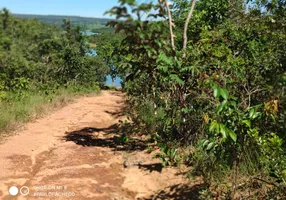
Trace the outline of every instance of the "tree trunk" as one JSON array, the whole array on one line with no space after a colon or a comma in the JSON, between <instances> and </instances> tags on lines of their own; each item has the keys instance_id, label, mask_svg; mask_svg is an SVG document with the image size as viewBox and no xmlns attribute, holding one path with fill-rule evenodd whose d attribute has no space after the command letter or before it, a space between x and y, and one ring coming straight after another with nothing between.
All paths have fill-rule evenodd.
<instances>
[{"instance_id":1,"label":"tree trunk","mask_svg":"<svg viewBox=\"0 0 286 200\"><path fill-rule=\"evenodd\" d=\"M113 77L111 77L112 81L112 86L114 86L116 77L111 76Z\"/></svg>"}]
</instances>

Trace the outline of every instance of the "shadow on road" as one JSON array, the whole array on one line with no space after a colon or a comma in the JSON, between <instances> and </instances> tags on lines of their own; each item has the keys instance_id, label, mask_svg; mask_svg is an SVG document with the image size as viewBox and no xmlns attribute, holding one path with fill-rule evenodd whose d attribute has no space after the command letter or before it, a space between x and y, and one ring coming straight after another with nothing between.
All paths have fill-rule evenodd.
<instances>
[{"instance_id":1,"label":"shadow on road","mask_svg":"<svg viewBox=\"0 0 286 200\"><path fill-rule=\"evenodd\" d=\"M116 101L117 104L122 104L125 106L121 106L120 109L118 109L115 111L114 112L106 110L103 112L107 113L116 118L119 118L127 115L128 107L125 102L126 101Z\"/></svg>"},{"instance_id":2,"label":"shadow on road","mask_svg":"<svg viewBox=\"0 0 286 200\"><path fill-rule=\"evenodd\" d=\"M125 113L123 109L121 110L116 112L106 111L105 112L113 116L114 117L118 118L126 115L125 114Z\"/></svg>"},{"instance_id":3,"label":"shadow on road","mask_svg":"<svg viewBox=\"0 0 286 200\"><path fill-rule=\"evenodd\" d=\"M163 166L161 163L156 163L154 164L140 164L138 165L139 169L143 169L150 172L150 173L154 171L156 171L160 173L162 172Z\"/></svg>"},{"instance_id":4,"label":"shadow on road","mask_svg":"<svg viewBox=\"0 0 286 200\"><path fill-rule=\"evenodd\" d=\"M140 199L143 200L156 200L163 199L182 200L199 200L200 192L201 191L207 188L206 187L206 186L202 184L199 184L192 186L187 185L183 184L177 184L166 188L147 198Z\"/></svg>"},{"instance_id":5,"label":"shadow on road","mask_svg":"<svg viewBox=\"0 0 286 200\"><path fill-rule=\"evenodd\" d=\"M113 133L116 134L120 133L120 128L117 123L112 125L112 126L104 128L88 127L70 132L67 132L65 136L64 135L63 140L68 141L72 141L78 145L91 147L92 146L103 147L107 147L112 149L116 151L141 151L145 149L146 149L148 141L145 141L137 139L129 139L129 141L128 142L124 142L119 136L109 136L105 138L98 138L96 133L103 132L106 134L104 135L109 135Z\"/></svg>"}]
</instances>

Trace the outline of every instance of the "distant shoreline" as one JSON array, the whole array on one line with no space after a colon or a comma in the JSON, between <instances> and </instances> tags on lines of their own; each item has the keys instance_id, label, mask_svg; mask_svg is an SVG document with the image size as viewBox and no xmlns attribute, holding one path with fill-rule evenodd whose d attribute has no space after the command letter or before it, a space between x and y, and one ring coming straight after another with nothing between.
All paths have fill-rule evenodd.
<instances>
[{"instance_id":1,"label":"distant shoreline","mask_svg":"<svg viewBox=\"0 0 286 200\"><path fill-rule=\"evenodd\" d=\"M36 18L40 17L57 18L62 18L60 19L67 18L71 18L69 19L75 18L90 19L94 20L95 19L99 20L103 20L107 22L112 20L116 20L112 18L90 17L81 16L71 15L61 15L47 14L49 15L41 14L26 14L16 13L12 13L13 16L16 16L22 18Z\"/></svg>"}]
</instances>

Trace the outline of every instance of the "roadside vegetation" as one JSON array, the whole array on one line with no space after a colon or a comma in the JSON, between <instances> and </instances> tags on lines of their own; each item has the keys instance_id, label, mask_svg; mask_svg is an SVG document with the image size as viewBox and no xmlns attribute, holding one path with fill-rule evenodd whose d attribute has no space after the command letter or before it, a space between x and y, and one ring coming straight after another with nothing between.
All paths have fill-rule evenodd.
<instances>
[{"instance_id":1,"label":"roadside vegetation","mask_svg":"<svg viewBox=\"0 0 286 200\"><path fill-rule=\"evenodd\" d=\"M172 3L162 0L151 1L150 3L138 3L134 0L119 0L120 5L106 12L115 16L117 20L108 22L109 28L116 33L105 30L101 33L87 37L82 34L80 27L75 27L66 19L61 27L41 23L35 20L18 19L10 15L7 9L3 9L0 14L0 129L8 127L10 122L25 121L36 113L41 113L42 104L56 105L70 95L97 91L104 86L105 78L108 73L114 80L118 75L123 81L122 90L127 93L130 121L120 124L128 130L119 139L121 143L128 142L130 133L146 134L159 148L161 153L156 155L162 162L163 167L185 165L190 168L188 175L201 177L206 189L201 192L201 199L286 199L286 68L285 64L286 42L286 0L173 0ZM90 43L95 47L97 56L91 55ZM156 149L153 145L149 145L148 152Z\"/></svg>"},{"instance_id":2,"label":"roadside vegetation","mask_svg":"<svg viewBox=\"0 0 286 200\"><path fill-rule=\"evenodd\" d=\"M119 0L120 6L113 8L107 12L121 21L108 22L110 26L115 28L117 32L125 36L119 45L113 44L115 50L112 58L116 58L118 72L124 79L123 90L127 92L131 111L131 121L141 132L151 136L161 149L160 158L164 166L183 164L191 166L190 176L201 176L209 190L203 191L202 199L218 197L225 199L286 199L286 181L286 98L285 94L286 72L285 60L286 36L285 22L286 18L286 4L284 0L257 1L205 0L196 1L174 0L173 5L169 2L160 0L149 3L137 3L133 0Z\"/></svg>"},{"instance_id":3,"label":"roadside vegetation","mask_svg":"<svg viewBox=\"0 0 286 200\"><path fill-rule=\"evenodd\" d=\"M60 26L44 24L35 20L22 19L12 16L8 10L4 8L0 13L0 132L13 130L20 123L25 122L41 114L46 110L63 105L71 100L73 96L99 92L100 87L104 85L108 68L104 61L98 57L91 54L91 49L86 37L82 33L80 27L72 27L70 20L64 20L61 28Z\"/></svg>"},{"instance_id":4,"label":"roadside vegetation","mask_svg":"<svg viewBox=\"0 0 286 200\"><path fill-rule=\"evenodd\" d=\"M83 87L76 85L68 85L70 86L58 88L48 93L42 91L28 90L24 92L23 91L11 92L7 92L5 99L0 102L0 133L4 133L9 134L13 131L17 130L24 123L42 116L54 110L62 107L74 101L77 97L85 95L94 95L99 93L100 89L96 84L94 87Z\"/></svg>"}]
</instances>

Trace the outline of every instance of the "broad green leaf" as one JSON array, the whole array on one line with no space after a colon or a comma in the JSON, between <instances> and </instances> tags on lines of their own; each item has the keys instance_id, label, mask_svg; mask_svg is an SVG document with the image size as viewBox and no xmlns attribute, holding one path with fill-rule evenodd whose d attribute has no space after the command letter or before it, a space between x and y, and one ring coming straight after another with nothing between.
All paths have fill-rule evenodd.
<instances>
[{"instance_id":1,"label":"broad green leaf","mask_svg":"<svg viewBox=\"0 0 286 200\"><path fill-rule=\"evenodd\" d=\"M216 120L213 120L211 123L209 130L210 132L214 132L213 131L218 125Z\"/></svg>"},{"instance_id":2,"label":"broad green leaf","mask_svg":"<svg viewBox=\"0 0 286 200\"><path fill-rule=\"evenodd\" d=\"M255 113L256 112L254 108L251 108L250 111L249 115L250 119L253 119L253 117Z\"/></svg>"},{"instance_id":3,"label":"broad green leaf","mask_svg":"<svg viewBox=\"0 0 286 200\"><path fill-rule=\"evenodd\" d=\"M237 140L237 135L231 130L227 131L229 132L229 135L234 142L238 141Z\"/></svg>"},{"instance_id":4,"label":"broad green leaf","mask_svg":"<svg viewBox=\"0 0 286 200\"><path fill-rule=\"evenodd\" d=\"M226 125L220 124L220 132L222 135L224 139L226 139L228 134L228 131L226 127L224 126Z\"/></svg>"},{"instance_id":5,"label":"broad green leaf","mask_svg":"<svg viewBox=\"0 0 286 200\"><path fill-rule=\"evenodd\" d=\"M226 98L221 104L224 108L226 106L228 102Z\"/></svg>"},{"instance_id":6,"label":"broad green leaf","mask_svg":"<svg viewBox=\"0 0 286 200\"><path fill-rule=\"evenodd\" d=\"M226 101L228 98L229 94L228 90L221 88L220 89L220 94Z\"/></svg>"},{"instance_id":7,"label":"broad green leaf","mask_svg":"<svg viewBox=\"0 0 286 200\"><path fill-rule=\"evenodd\" d=\"M255 112L252 117L253 117L253 119L257 118L260 114L260 112Z\"/></svg>"},{"instance_id":8,"label":"broad green leaf","mask_svg":"<svg viewBox=\"0 0 286 200\"><path fill-rule=\"evenodd\" d=\"M214 142L210 142L207 147L206 150L210 150L214 147L215 143Z\"/></svg>"},{"instance_id":9,"label":"broad green leaf","mask_svg":"<svg viewBox=\"0 0 286 200\"><path fill-rule=\"evenodd\" d=\"M218 85L215 84L213 88L214 90L214 94L213 94L215 98L219 97L220 93L220 89Z\"/></svg>"},{"instance_id":10,"label":"broad green leaf","mask_svg":"<svg viewBox=\"0 0 286 200\"><path fill-rule=\"evenodd\" d=\"M219 113L223 110L224 106L222 104L218 106L216 110L217 113Z\"/></svg>"},{"instance_id":11,"label":"broad green leaf","mask_svg":"<svg viewBox=\"0 0 286 200\"><path fill-rule=\"evenodd\" d=\"M219 113L224 109L228 102L226 99L217 107L217 112Z\"/></svg>"},{"instance_id":12,"label":"broad green leaf","mask_svg":"<svg viewBox=\"0 0 286 200\"><path fill-rule=\"evenodd\" d=\"M202 144L203 148L204 147L209 143L209 140L204 140Z\"/></svg>"},{"instance_id":13,"label":"broad green leaf","mask_svg":"<svg viewBox=\"0 0 286 200\"><path fill-rule=\"evenodd\" d=\"M242 122L248 126L249 127L251 127L251 122L248 120L243 120Z\"/></svg>"}]
</instances>

